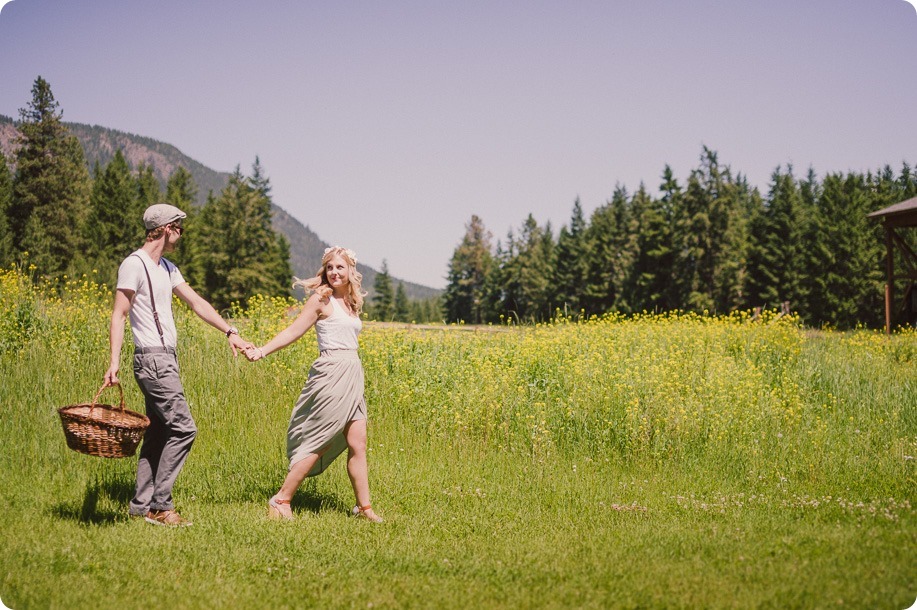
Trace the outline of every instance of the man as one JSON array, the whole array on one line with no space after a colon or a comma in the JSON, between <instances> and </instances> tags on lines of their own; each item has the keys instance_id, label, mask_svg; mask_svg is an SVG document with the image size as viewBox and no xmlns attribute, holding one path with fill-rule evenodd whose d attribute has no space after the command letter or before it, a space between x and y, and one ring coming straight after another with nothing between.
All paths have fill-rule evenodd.
<instances>
[{"instance_id":1,"label":"man","mask_svg":"<svg viewBox=\"0 0 917 610\"><path fill-rule=\"evenodd\" d=\"M145 398L146 413L151 423L145 433L138 464L135 496L130 503L130 514L157 525L182 526L192 524L175 511L171 492L176 479L192 446L197 430L183 392L176 355L176 331L172 310L172 293L186 303L197 316L226 335L234 355L251 344L242 340L236 329L223 319L215 309L186 283L177 267L162 255L173 251L183 232L182 221L187 215L175 206L161 203L150 206L142 216L147 232L145 244L120 264L110 327L110 364L104 379L106 385L119 384L120 354L124 336L125 319L129 315L135 348L133 365L136 380Z\"/></svg>"}]
</instances>

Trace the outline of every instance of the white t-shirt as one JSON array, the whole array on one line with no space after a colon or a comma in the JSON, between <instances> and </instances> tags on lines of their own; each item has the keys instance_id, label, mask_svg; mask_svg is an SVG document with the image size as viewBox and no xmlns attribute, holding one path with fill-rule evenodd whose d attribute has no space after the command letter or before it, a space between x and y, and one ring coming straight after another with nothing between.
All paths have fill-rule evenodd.
<instances>
[{"instance_id":1,"label":"white t-shirt","mask_svg":"<svg viewBox=\"0 0 917 610\"><path fill-rule=\"evenodd\" d=\"M161 347L162 343L154 319L150 296L150 289L144 265L149 273L154 289L156 307L166 347L175 347L177 335L172 309L172 290L185 281L177 267L165 258L161 258L158 266L144 250L140 249L125 259L119 267L117 285L117 289L132 290L135 294L129 316L135 347Z\"/></svg>"}]
</instances>

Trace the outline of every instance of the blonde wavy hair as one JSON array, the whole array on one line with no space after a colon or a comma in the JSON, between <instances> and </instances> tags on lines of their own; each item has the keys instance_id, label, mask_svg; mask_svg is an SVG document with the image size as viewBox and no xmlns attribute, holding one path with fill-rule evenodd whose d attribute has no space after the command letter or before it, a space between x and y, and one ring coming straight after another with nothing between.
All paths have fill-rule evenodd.
<instances>
[{"instance_id":1,"label":"blonde wavy hair","mask_svg":"<svg viewBox=\"0 0 917 610\"><path fill-rule=\"evenodd\" d=\"M335 256L339 256L348 264L349 270L348 276L349 282L349 289L347 299L351 307L358 316L361 312L366 293L362 289L362 274L356 270L357 259L355 254L352 250L337 246L325 248L322 260L322 265L314 277L303 279L296 278L292 287L303 287L307 293L314 292L318 294L323 298L330 298L333 291L327 278L326 269L328 262Z\"/></svg>"}]
</instances>

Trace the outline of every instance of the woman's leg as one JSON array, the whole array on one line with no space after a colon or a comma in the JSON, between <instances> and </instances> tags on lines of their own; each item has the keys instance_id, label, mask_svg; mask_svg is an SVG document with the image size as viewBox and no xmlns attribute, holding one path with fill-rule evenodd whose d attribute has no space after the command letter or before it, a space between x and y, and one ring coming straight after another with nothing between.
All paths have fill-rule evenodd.
<instances>
[{"instance_id":1,"label":"woman's leg","mask_svg":"<svg viewBox=\"0 0 917 610\"><path fill-rule=\"evenodd\" d=\"M370 496L368 480L367 451L366 453L367 437L366 419L350 421L345 428L344 432L348 445L348 453L347 468L354 492L357 505L361 507L370 505ZM371 508L365 511L365 516L373 520L378 516Z\"/></svg>"},{"instance_id":2,"label":"woman's leg","mask_svg":"<svg viewBox=\"0 0 917 610\"><path fill-rule=\"evenodd\" d=\"M297 461L290 469L280 489L275 497L278 499L287 501L291 499L308 473L324 452L311 453L301 460Z\"/></svg>"},{"instance_id":3,"label":"woman's leg","mask_svg":"<svg viewBox=\"0 0 917 610\"><path fill-rule=\"evenodd\" d=\"M322 454L314 453L308 455L303 459L295 463L290 469L280 489L269 501L269 513L271 517L279 517L289 519L293 518L290 502L297 489L312 467Z\"/></svg>"}]
</instances>

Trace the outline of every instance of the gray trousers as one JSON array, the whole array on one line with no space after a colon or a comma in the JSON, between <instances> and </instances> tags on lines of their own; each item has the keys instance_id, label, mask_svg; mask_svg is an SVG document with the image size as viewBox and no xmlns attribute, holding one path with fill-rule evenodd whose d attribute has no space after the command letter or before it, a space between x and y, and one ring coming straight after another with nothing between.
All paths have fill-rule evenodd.
<instances>
[{"instance_id":1,"label":"gray trousers","mask_svg":"<svg viewBox=\"0 0 917 610\"><path fill-rule=\"evenodd\" d=\"M138 462L135 497L130 502L130 514L144 515L151 510L173 510L172 488L195 439L197 429L184 395L179 375L179 368L174 348L147 348L135 350L133 366L135 378L145 398L146 413L151 423L145 432Z\"/></svg>"}]
</instances>

